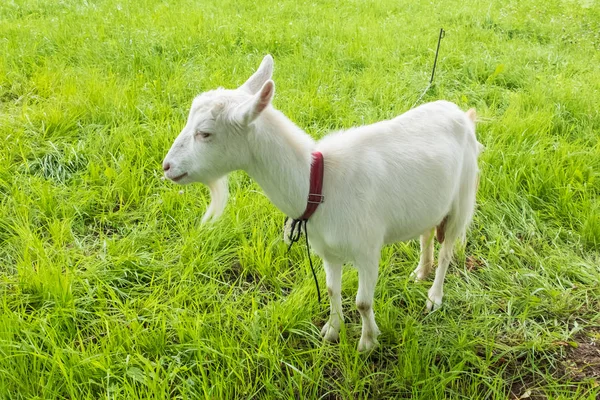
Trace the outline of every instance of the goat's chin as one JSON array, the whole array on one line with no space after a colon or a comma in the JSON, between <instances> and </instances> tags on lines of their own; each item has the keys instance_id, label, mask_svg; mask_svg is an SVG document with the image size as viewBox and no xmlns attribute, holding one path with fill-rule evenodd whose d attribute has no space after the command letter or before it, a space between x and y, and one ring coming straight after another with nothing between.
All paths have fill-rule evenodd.
<instances>
[{"instance_id":1,"label":"goat's chin","mask_svg":"<svg viewBox=\"0 0 600 400\"><path fill-rule=\"evenodd\" d=\"M207 184L209 188L211 197L211 202L204 215L201 222L203 223L214 222L221 216L226 206L228 199L228 185L227 176L224 176Z\"/></svg>"}]
</instances>

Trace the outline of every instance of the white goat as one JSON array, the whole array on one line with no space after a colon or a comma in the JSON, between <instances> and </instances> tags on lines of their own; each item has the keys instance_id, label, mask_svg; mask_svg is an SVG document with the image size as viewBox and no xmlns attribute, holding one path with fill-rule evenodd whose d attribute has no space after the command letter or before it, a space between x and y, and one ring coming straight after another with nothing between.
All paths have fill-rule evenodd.
<instances>
[{"instance_id":1,"label":"white goat","mask_svg":"<svg viewBox=\"0 0 600 400\"><path fill-rule=\"evenodd\" d=\"M477 158L482 147L475 138L475 111L462 112L454 103L439 101L422 105L394 119L332 134L317 142L271 105L274 89L272 77L273 59L267 54L256 72L240 87L234 90L218 89L200 94L193 101L187 122L163 161L164 176L180 184L200 182L209 185L212 201L202 221L219 218L227 201L226 175L233 170L244 170L257 181L270 199L282 212L293 218L301 216L307 204L312 151L320 151L324 157L323 193L325 200L309 220L307 227L311 246L323 259L330 305L330 316L321 333L327 341L337 340L342 321L341 278L343 264L351 261L359 272L359 284L356 304L362 319L362 333L358 347L359 351L371 350L376 344L379 332L372 307L381 248L386 244L421 237L421 259L413 274L417 280L425 279L433 267L433 233L437 226L438 238L442 242L436 276L428 295L427 309L438 308L442 303L443 283L456 240L463 238L473 215L478 178Z\"/></svg>"}]
</instances>

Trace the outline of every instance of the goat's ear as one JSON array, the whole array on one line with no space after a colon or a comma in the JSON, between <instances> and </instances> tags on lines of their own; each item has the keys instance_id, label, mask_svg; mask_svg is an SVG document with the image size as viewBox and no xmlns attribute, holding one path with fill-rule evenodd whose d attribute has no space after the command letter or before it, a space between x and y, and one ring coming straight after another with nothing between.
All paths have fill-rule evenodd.
<instances>
[{"instance_id":1,"label":"goat's ear","mask_svg":"<svg viewBox=\"0 0 600 400\"><path fill-rule=\"evenodd\" d=\"M267 80L262 87L259 92L250 99L238 106L237 110L238 118L242 124L246 125L254 121L260 114L270 103L275 89L273 80Z\"/></svg>"},{"instance_id":2,"label":"goat's ear","mask_svg":"<svg viewBox=\"0 0 600 400\"><path fill-rule=\"evenodd\" d=\"M271 79L273 71L273 59L271 55L266 55L263 59L258 69L239 89L251 94L256 94L259 90L264 84L267 80Z\"/></svg>"}]
</instances>

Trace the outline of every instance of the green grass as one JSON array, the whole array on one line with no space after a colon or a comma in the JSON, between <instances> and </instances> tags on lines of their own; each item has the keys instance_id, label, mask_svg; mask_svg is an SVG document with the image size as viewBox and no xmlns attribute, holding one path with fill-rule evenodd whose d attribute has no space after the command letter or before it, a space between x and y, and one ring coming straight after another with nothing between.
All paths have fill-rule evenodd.
<instances>
[{"instance_id":1,"label":"green grass","mask_svg":"<svg viewBox=\"0 0 600 400\"><path fill-rule=\"evenodd\" d=\"M0 322L0 399L341 398L499 399L530 394L531 398L594 399L600 396L599 381L592 368L572 374L572 365L584 365L575 348L600 338L600 4L597 0L480 2L316 1L76 1L4 0L0 5ZM407 278L419 259L417 241L384 248L375 305L381 346L368 356L356 354L361 319L353 306L358 277L350 267L344 271L343 296L347 319L339 344L322 343L318 332L327 317L328 305L318 305L303 246L297 246L288 257L281 239L282 217L244 172L233 173L230 201L223 219L209 228L198 225L209 198L202 184L181 188L160 179L162 159L184 123L192 97L203 90L241 85L267 52L275 56L276 106L316 138L329 131L392 117L409 109L428 82L439 27L445 27L435 84L422 100L446 99L479 110L478 136L487 149L481 158L482 176L474 225L447 276L443 309L427 316L424 311L428 283L416 284ZM317 259L318 276L323 288L325 276Z\"/></svg>"}]
</instances>

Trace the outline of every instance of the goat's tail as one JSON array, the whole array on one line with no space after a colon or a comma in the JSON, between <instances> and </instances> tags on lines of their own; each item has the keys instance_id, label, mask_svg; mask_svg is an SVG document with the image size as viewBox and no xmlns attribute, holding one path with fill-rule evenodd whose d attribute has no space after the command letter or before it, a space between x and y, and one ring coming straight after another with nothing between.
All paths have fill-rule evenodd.
<instances>
[{"instance_id":1,"label":"goat's tail","mask_svg":"<svg viewBox=\"0 0 600 400\"><path fill-rule=\"evenodd\" d=\"M477 114L475 108L470 108L470 109L465 112L465 113L468 118L473 124L473 129L475 129L475 125L477 120ZM485 148L480 142L476 141L478 154L479 154L485 150Z\"/></svg>"},{"instance_id":2,"label":"goat's tail","mask_svg":"<svg viewBox=\"0 0 600 400\"><path fill-rule=\"evenodd\" d=\"M472 108L467 111L466 112L467 117L474 123L476 122L476 116L477 118L476 111L474 108Z\"/></svg>"}]
</instances>

